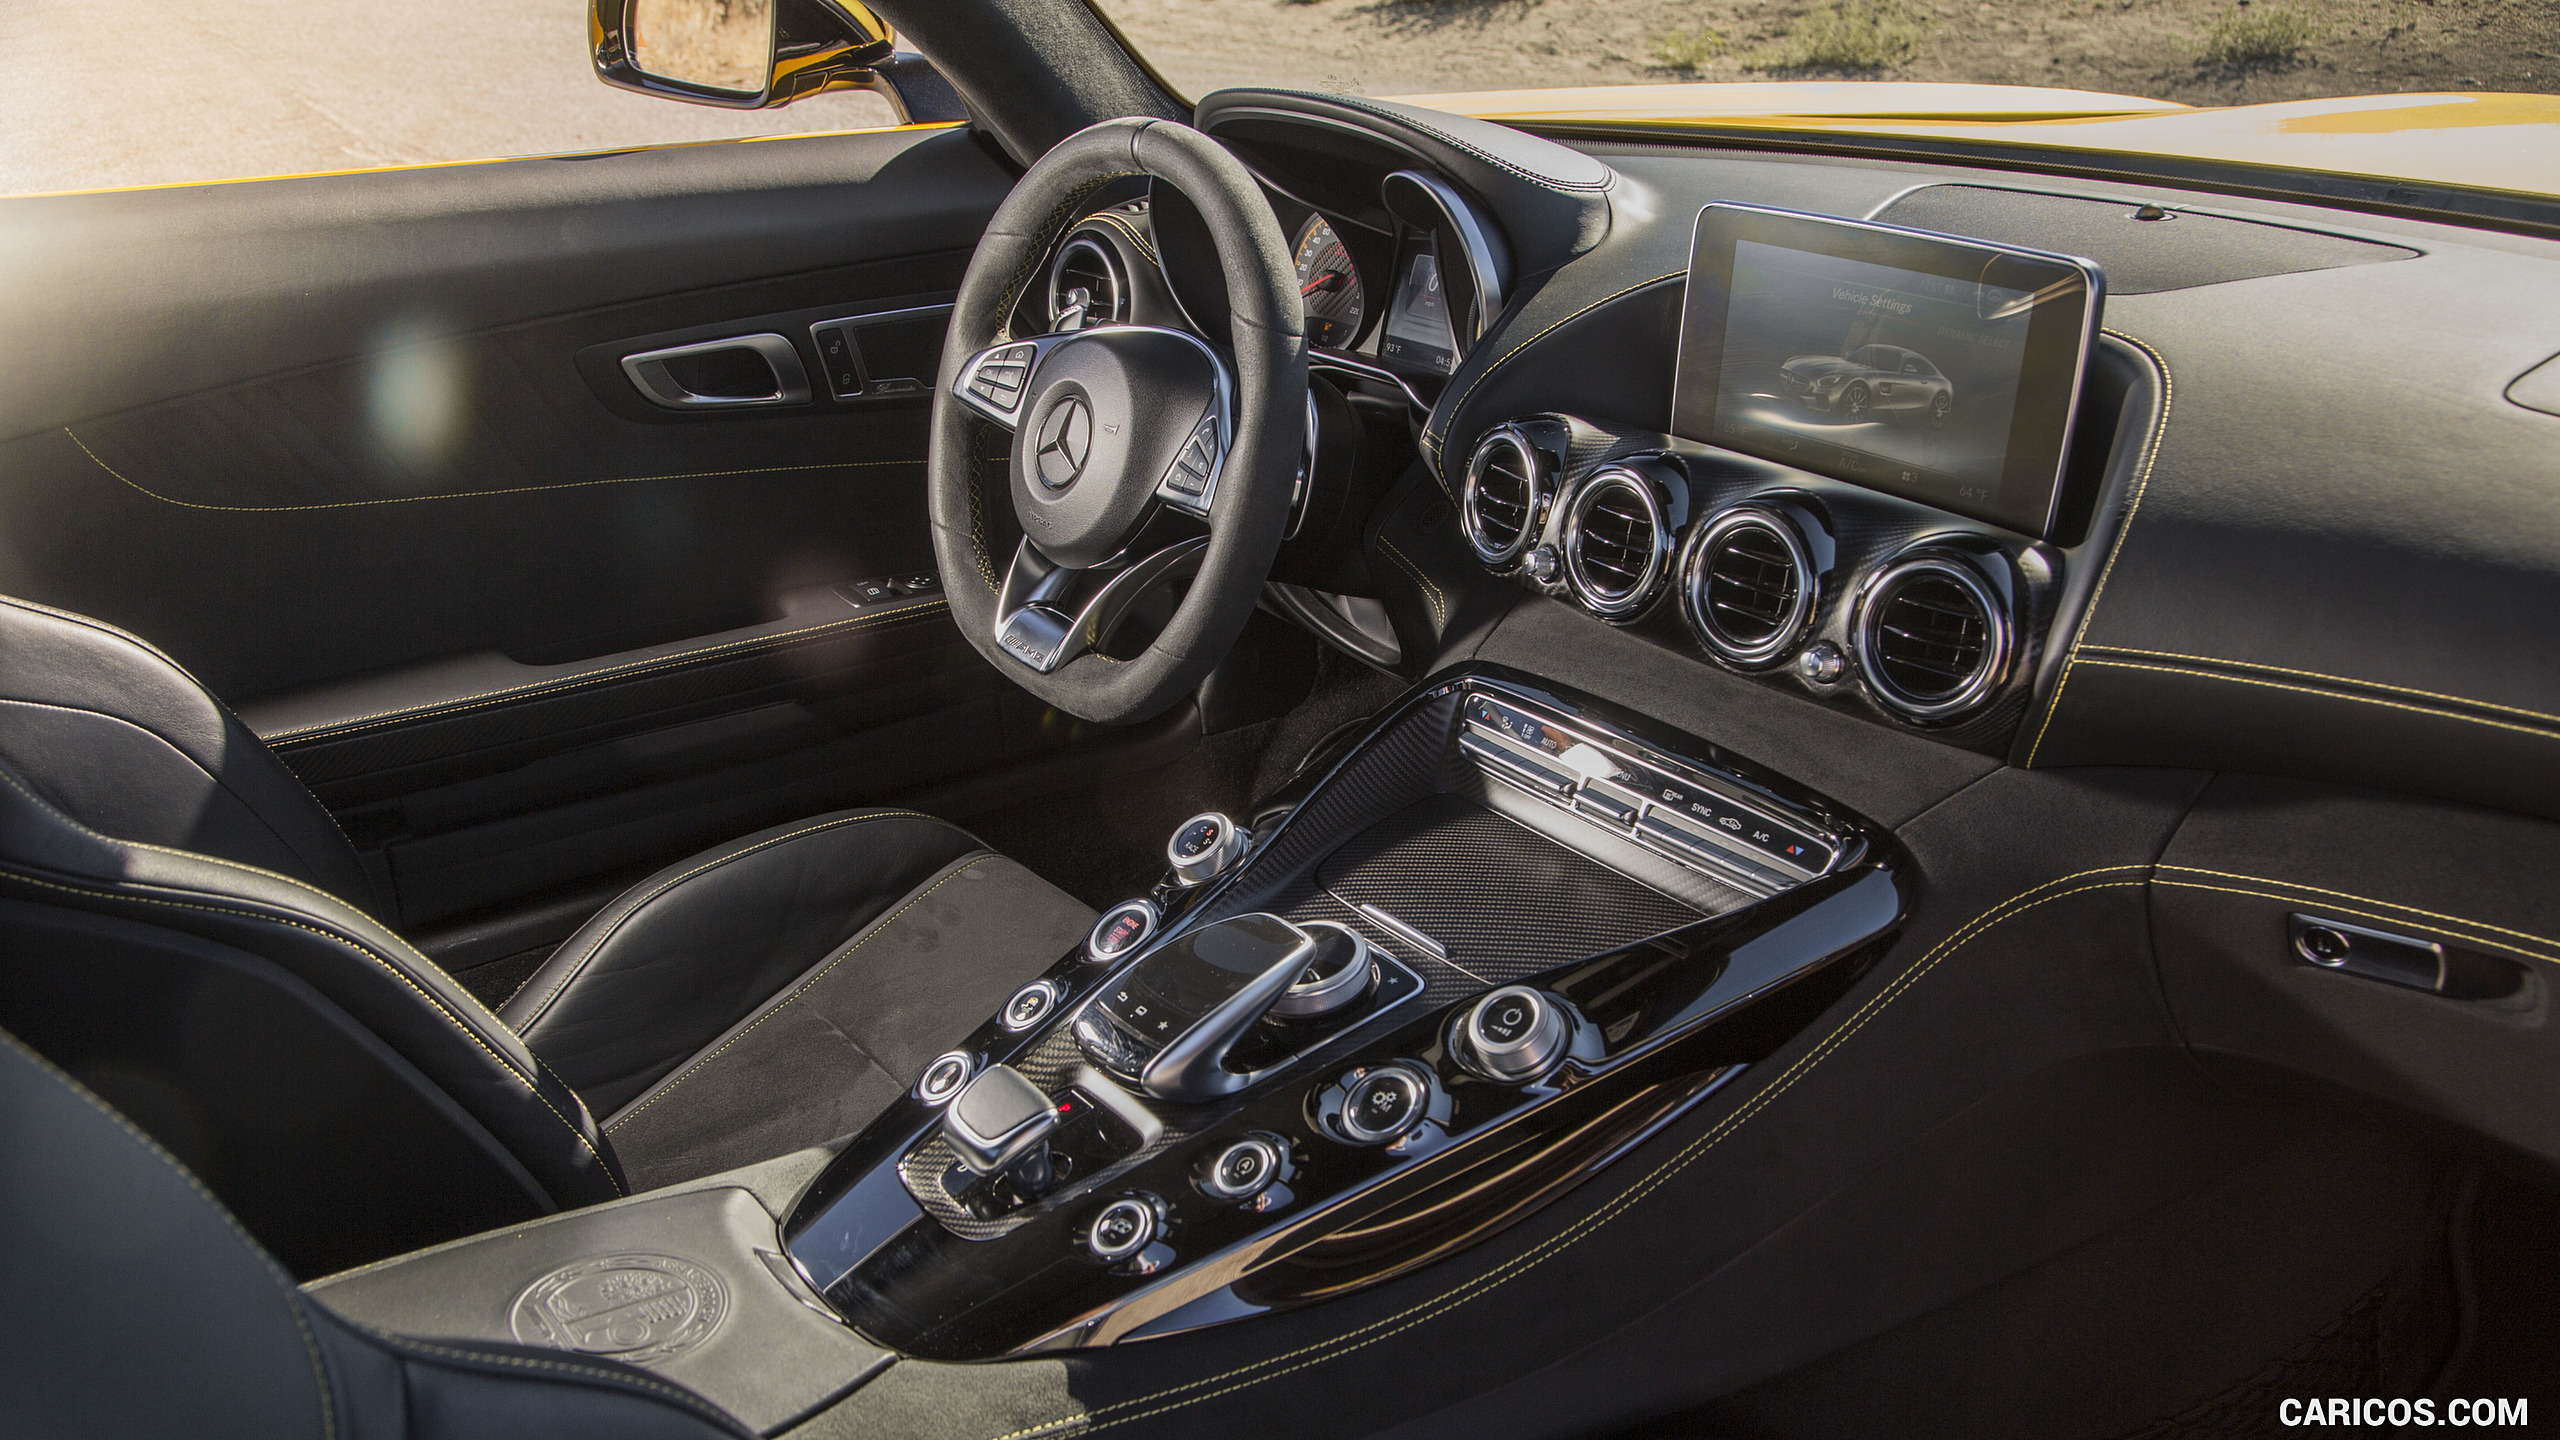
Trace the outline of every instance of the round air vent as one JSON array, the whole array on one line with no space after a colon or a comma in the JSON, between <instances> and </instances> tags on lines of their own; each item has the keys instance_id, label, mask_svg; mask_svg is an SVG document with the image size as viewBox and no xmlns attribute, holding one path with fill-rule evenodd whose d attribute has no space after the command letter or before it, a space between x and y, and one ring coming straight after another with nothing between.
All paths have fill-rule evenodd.
<instances>
[{"instance_id":1,"label":"round air vent","mask_svg":"<svg viewBox=\"0 0 2560 1440\"><path fill-rule=\"evenodd\" d=\"M2001 681L2009 659L2012 632L1998 597L1973 566L1952 556L1914 555L1889 564L1869 582L1860 603L1854 638L1858 669L1870 692L1885 706L1916 722L1951 720L1983 702Z\"/></svg>"},{"instance_id":2,"label":"round air vent","mask_svg":"<svg viewBox=\"0 0 2560 1440\"><path fill-rule=\"evenodd\" d=\"M1474 552L1488 567L1508 568L1535 539L1552 495L1551 470L1543 451L1515 425L1505 424L1488 433L1477 445L1468 462L1461 495L1461 525Z\"/></svg>"},{"instance_id":3,"label":"round air vent","mask_svg":"<svg viewBox=\"0 0 2560 1440\"><path fill-rule=\"evenodd\" d=\"M1070 237L1060 249L1052 265L1049 281L1049 315L1053 323L1063 318L1069 306L1070 292L1080 288L1087 292L1086 326L1124 322L1128 317L1130 290L1122 260L1109 242L1093 232L1080 232Z\"/></svg>"},{"instance_id":4,"label":"round air vent","mask_svg":"<svg viewBox=\"0 0 2560 1440\"><path fill-rule=\"evenodd\" d=\"M1613 464L1596 471L1577 488L1567 509L1563 546L1568 583L1579 600L1596 615L1613 620L1633 618L1654 599L1669 568L1670 529L1655 487L1637 471Z\"/></svg>"},{"instance_id":5,"label":"round air vent","mask_svg":"<svg viewBox=\"0 0 2560 1440\"><path fill-rule=\"evenodd\" d=\"M1758 668L1782 660L1800 639L1816 600L1816 580L1805 544L1795 525L1778 512L1757 506L1740 506L1718 515L1692 534L1681 568L1680 597L1684 616L1700 642L1720 659L1739 668Z\"/></svg>"}]
</instances>

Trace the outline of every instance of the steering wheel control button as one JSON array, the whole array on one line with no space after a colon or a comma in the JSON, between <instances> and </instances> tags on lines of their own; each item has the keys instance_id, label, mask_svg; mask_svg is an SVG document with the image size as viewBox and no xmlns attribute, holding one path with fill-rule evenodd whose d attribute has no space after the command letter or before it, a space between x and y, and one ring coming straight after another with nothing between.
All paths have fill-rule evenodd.
<instances>
[{"instance_id":1,"label":"steering wheel control button","mask_svg":"<svg viewBox=\"0 0 2560 1440\"><path fill-rule=\"evenodd\" d=\"M1249 838L1227 815L1208 811L1183 822L1167 846L1167 856L1179 884L1186 886L1200 885L1229 869L1241 856Z\"/></svg>"},{"instance_id":2,"label":"steering wheel control button","mask_svg":"<svg viewBox=\"0 0 2560 1440\"><path fill-rule=\"evenodd\" d=\"M1278 1145L1258 1135L1237 1139L1214 1153L1198 1176L1200 1190L1216 1199L1233 1202L1249 1200L1270 1186L1284 1168Z\"/></svg>"},{"instance_id":3,"label":"steering wheel control button","mask_svg":"<svg viewBox=\"0 0 2560 1440\"><path fill-rule=\"evenodd\" d=\"M1161 921L1160 912L1152 902L1142 899L1124 902L1103 915L1090 933L1086 947L1087 960L1096 963L1105 963L1125 957L1153 937Z\"/></svg>"},{"instance_id":4,"label":"steering wheel control button","mask_svg":"<svg viewBox=\"0 0 2560 1440\"><path fill-rule=\"evenodd\" d=\"M1283 1019L1307 1019L1334 1013L1366 997L1379 973L1366 938L1345 926L1329 921L1309 921L1300 926L1316 941L1316 953L1304 970L1273 1005L1270 1014Z\"/></svg>"},{"instance_id":5,"label":"steering wheel control button","mask_svg":"<svg viewBox=\"0 0 2560 1440\"><path fill-rule=\"evenodd\" d=\"M1476 1004L1463 1022L1463 1035L1481 1073L1500 1082L1520 1084L1547 1073L1568 1049L1572 1027L1559 1004L1537 990L1520 985L1494 991Z\"/></svg>"},{"instance_id":6,"label":"steering wheel control button","mask_svg":"<svg viewBox=\"0 0 2560 1440\"><path fill-rule=\"evenodd\" d=\"M1048 1095L1024 1075L1008 1066L995 1064L966 1084L943 1112L942 1133L965 1167L981 1176L1004 1171L1043 1144L1058 1122L1057 1107Z\"/></svg>"},{"instance_id":7,"label":"steering wheel control button","mask_svg":"<svg viewBox=\"0 0 2560 1440\"><path fill-rule=\"evenodd\" d=\"M930 1106L938 1106L947 1102L963 1088L975 1074L975 1060L967 1051L953 1051L938 1057L928 1064L913 1089L917 1099Z\"/></svg>"},{"instance_id":8,"label":"steering wheel control button","mask_svg":"<svg viewBox=\"0 0 2560 1440\"><path fill-rule=\"evenodd\" d=\"M1086 1235L1085 1244L1090 1255L1106 1264L1116 1264L1138 1254L1154 1241L1162 1227L1156 1207L1145 1198L1125 1197L1109 1204L1096 1216Z\"/></svg>"},{"instance_id":9,"label":"steering wheel control button","mask_svg":"<svg viewBox=\"0 0 2560 1440\"><path fill-rule=\"evenodd\" d=\"M1001 1014L1000 1022L1005 1030L1014 1033L1026 1032L1037 1026L1053 1012L1061 998L1061 987L1054 981L1042 979L1023 986L1007 1002Z\"/></svg>"},{"instance_id":10,"label":"steering wheel control button","mask_svg":"<svg viewBox=\"0 0 2560 1440\"><path fill-rule=\"evenodd\" d=\"M1344 1093L1339 1122L1344 1136L1359 1144L1383 1144L1395 1141L1413 1130L1427 1116L1430 1100L1430 1082L1405 1064L1390 1064L1368 1071L1352 1082Z\"/></svg>"}]
</instances>

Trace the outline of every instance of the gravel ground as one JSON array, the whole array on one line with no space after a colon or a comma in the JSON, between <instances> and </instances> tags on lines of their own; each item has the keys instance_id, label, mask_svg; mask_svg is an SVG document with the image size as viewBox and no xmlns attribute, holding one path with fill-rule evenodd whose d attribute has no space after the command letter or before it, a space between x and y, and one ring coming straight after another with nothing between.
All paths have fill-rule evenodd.
<instances>
[{"instance_id":1,"label":"gravel ground","mask_svg":"<svg viewBox=\"0 0 2560 1440\"><path fill-rule=\"evenodd\" d=\"M691 106L609 90L591 76L582 0L0 0L0 194L246 177L889 124L887 104L868 93L826 96L764 113ZM1100 0L1103 9L1186 95L1249 80L1376 94L1844 73L1748 71L1744 63L1783 47L1815 0ZM2316 34L2296 59L2251 67L2202 63L2200 39L2233 0L1898 0L1922 25L1909 56L1868 78L2051 84L2217 105L2392 90L2560 91L2560 0L2290 0ZM1672 71L1653 58L1657 39L1706 25L1723 34L1726 51L1692 71Z\"/></svg>"},{"instance_id":2,"label":"gravel ground","mask_svg":"<svg viewBox=\"0 0 2560 1440\"><path fill-rule=\"evenodd\" d=\"M2241 8L2227 0L1904 0L1925 30L1906 62L1871 72L1745 70L1744 61L1778 49L1813 6L1810 0L1128 0L1100 0L1100 7L1186 95L1255 80L1377 95L1698 79L1857 78L2051 85L2223 106L2330 95L2429 90L2560 91L2560 0L2291 0L2316 34L2299 58L2249 67L2200 63L2201 40L2217 19ZM1674 71L1653 59L1656 39L1704 25L1723 33L1728 52L1692 72Z\"/></svg>"},{"instance_id":3,"label":"gravel ground","mask_svg":"<svg viewBox=\"0 0 2560 1440\"><path fill-rule=\"evenodd\" d=\"M667 101L610 89L594 78L588 55L585 0L62 0L0 0L0 194L193 181L886 125L893 120L885 100L865 92L822 96L772 111L736 111Z\"/></svg>"}]
</instances>

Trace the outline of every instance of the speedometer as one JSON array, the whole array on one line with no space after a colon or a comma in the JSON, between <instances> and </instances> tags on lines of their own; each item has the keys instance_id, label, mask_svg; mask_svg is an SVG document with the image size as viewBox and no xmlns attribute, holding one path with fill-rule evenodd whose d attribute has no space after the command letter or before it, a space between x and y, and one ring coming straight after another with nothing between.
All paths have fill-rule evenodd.
<instances>
[{"instance_id":1,"label":"speedometer","mask_svg":"<svg viewBox=\"0 0 2560 1440\"><path fill-rule=\"evenodd\" d=\"M1332 226L1320 215L1311 215L1299 232L1295 245L1295 261L1305 313L1308 341L1314 345L1337 349L1349 346L1359 335L1364 314L1364 292L1356 266Z\"/></svg>"}]
</instances>

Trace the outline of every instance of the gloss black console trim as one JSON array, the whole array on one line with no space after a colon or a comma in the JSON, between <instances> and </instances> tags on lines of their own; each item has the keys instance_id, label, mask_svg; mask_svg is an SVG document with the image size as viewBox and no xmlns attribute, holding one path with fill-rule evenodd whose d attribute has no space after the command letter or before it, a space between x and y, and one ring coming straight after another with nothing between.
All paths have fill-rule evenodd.
<instances>
[{"instance_id":1,"label":"gloss black console trim","mask_svg":"<svg viewBox=\"0 0 2560 1440\"><path fill-rule=\"evenodd\" d=\"M1068 1103L1108 1081L1090 1063L1068 1020L1179 937L1255 912L1352 928L1401 990L1317 1019L1267 1021L1248 1087L1189 1104L1127 1096L1153 1125L1063 1147L1070 1166L1055 1188L999 1194L962 1173L928 1106L906 1098L837 1155L785 1224L786 1245L834 1310L868 1338L909 1355L952 1361L1116 1343L1298 1306L1365 1287L1475 1244L1570 1189L1784 1040L1841 990L1855 957L1898 924L1906 895L1881 832L1798 787L1684 735L1496 667L1471 664L1412 690L1231 870L1187 893L1147 952L1108 967L1089 963L1080 944L1044 977L1062 990L1055 1019L1027 1036L984 1025L963 1048L983 1067L1005 1064ZM1825 839L1827 859L1756 894L1708 880L1645 845L1627 819L1530 798L1488 778L1462 746L1475 700L1499 701L1623 762L1668 766L1746 812ZM1571 1019L1566 1036L1503 1080L1458 1035L1482 996L1509 984L1529 985ZM1561 913L1547 935L1512 936L1540 910L1504 868L1531 851L1574 894L1617 896L1608 915ZM1091 1253L1091 1230L1112 1203L1143 1196L1161 1221L1140 1250L1115 1261ZM1237 1200L1198 1178L1247 1137L1271 1147L1270 1179ZM1412 1077L1412 1105L1376 1124L1344 1124L1342 1105L1380 1072ZM1437 957L1373 920L1355 901L1369 899L1421 919L1449 953ZM1502 924L1467 926L1465 906L1503 896ZM1601 768L1539 747L1578 786Z\"/></svg>"}]
</instances>

